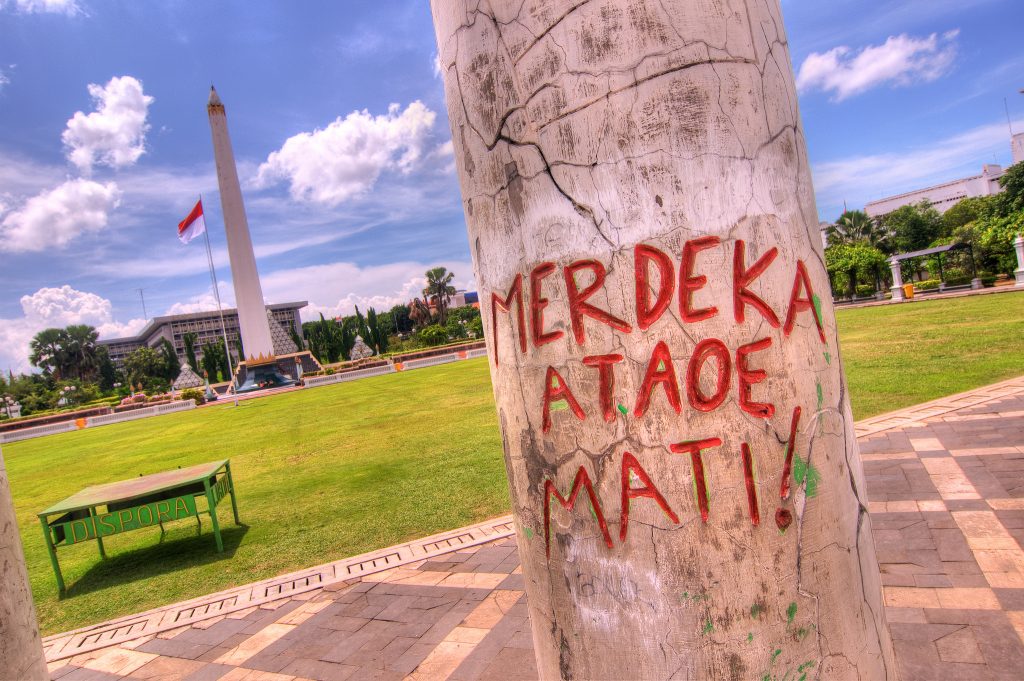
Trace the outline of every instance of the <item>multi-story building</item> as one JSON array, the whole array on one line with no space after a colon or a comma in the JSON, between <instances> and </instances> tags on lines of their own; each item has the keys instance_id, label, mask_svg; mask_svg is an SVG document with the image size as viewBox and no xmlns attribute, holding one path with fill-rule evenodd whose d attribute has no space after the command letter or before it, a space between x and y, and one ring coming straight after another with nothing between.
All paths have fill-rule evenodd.
<instances>
[{"instance_id":1,"label":"multi-story building","mask_svg":"<svg viewBox=\"0 0 1024 681\"><path fill-rule=\"evenodd\" d=\"M962 199L993 195L1003 191L997 180L1005 173L1000 165L984 164L981 174L955 180L873 201L866 204L865 211L869 216L874 217L885 215L903 206L927 201L938 211L942 213L951 208ZM1018 133L1011 138L1012 159L1014 164L1024 161L1024 133Z\"/></svg>"},{"instance_id":2,"label":"multi-story building","mask_svg":"<svg viewBox=\"0 0 1024 681\"><path fill-rule=\"evenodd\" d=\"M201 312L163 316L152 318L136 337L99 340L99 344L106 346L112 361L119 369L123 367L124 359L133 351L144 346L156 348L165 338L172 344L180 361L185 362L184 334L196 333L195 349L198 360L202 357L202 345L220 341L222 337L220 314L216 311ZM307 305L306 301L266 305L271 317L290 337L292 329L301 337L302 331L299 310ZM237 356L237 344L239 336L239 323L236 309L231 308L223 310L224 326L233 355Z\"/></svg>"}]
</instances>

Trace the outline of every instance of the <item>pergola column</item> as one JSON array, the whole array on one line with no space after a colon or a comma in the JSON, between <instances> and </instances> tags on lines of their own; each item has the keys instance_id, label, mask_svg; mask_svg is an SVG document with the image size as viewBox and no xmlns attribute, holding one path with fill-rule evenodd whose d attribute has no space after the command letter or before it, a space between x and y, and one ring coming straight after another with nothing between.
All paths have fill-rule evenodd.
<instances>
[{"instance_id":1,"label":"pergola column","mask_svg":"<svg viewBox=\"0 0 1024 681\"><path fill-rule=\"evenodd\" d=\"M1019 287L1024 287L1024 236L1018 236L1014 241L1014 245L1018 264L1018 268L1015 270L1016 286Z\"/></svg>"},{"instance_id":2,"label":"pergola column","mask_svg":"<svg viewBox=\"0 0 1024 681\"><path fill-rule=\"evenodd\" d=\"M888 262L891 269L893 284L891 288L892 296L893 301L904 301L903 285L901 271L900 261L893 257Z\"/></svg>"}]
</instances>

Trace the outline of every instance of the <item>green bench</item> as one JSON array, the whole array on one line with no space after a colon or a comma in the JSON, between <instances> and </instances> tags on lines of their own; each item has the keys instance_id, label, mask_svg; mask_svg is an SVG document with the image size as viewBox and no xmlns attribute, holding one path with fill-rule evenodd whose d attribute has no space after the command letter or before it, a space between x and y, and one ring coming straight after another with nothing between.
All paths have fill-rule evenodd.
<instances>
[{"instance_id":1,"label":"green bench","mask_svg":"<svg viewBox=\"0 0 1024 681\"><path fill-rule=\"evenodd\" d=\"M102 558L106 557L102 538L124 532L159 525L163 531L163 523L193 517L199 521L200 514L209 514L218 552L223 552L223 544L215 507L230 493L235 524L240 524L229 460L222 460L106 484L90 486L50 507L38 514L59 590L62 594L66 591L57 556L57 549L83 542L96 540Z\"/></svg>"}]
</instances>

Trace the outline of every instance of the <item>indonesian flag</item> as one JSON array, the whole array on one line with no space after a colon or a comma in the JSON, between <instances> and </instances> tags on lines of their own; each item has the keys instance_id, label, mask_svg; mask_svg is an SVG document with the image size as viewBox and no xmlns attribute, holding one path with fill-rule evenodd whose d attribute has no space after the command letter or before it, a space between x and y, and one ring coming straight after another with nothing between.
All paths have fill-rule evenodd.
<instances>
[{"instance_id":1,"label":"indonesian flag","mask_svg":"<svg viewBox=\"0 0 1024 681\"><path fill-rule=\"evenodd\" d=\"M181 242L186 244L196 237L204 233L206 229L201 198L185 219L178 224L178 237Z\"/></svg>"}]
</instances>

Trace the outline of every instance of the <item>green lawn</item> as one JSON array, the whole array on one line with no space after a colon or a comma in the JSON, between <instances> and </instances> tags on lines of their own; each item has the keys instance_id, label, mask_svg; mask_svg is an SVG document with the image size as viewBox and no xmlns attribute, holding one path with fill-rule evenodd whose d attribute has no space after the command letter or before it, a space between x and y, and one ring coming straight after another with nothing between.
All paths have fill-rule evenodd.
<instances>
[{"instance_id":1,"label":"green lawn","mask_svg":"<svg viewBox=\"0 0 1024 681\"><path fill-rule=\"evenodd\" d=\"M841 349L855 418L862 419L1024 374L1024 292L1017 292L837 311Z\"/></svg>"},{"instance_id":2,"label":"green lawn","mask_svg":"<svg viewBox=\"0 0 1024 681\"><path fill-rule=\"evenodd\" d=\"M3 448L41 626L45 633L57 632L357 554L503 514L509 506L502 453L486 360L480 359L254 400L93 429L19 442ZM174 523L159 545L159 529L138 530L104 539L109 560L100 562L94 542L82 543L58 552L69 593L60 601L35 513L87 485L230 457L244 530L232 525L229 499L218 507L227 553L217 555L208 520L197 538L194 520Z\"/></svg>"},{"instance_id":3,"label":"green lawn","mask_svg":"<svg viewBox=\"0 0 1024 681\"><path fill-rule=\"evenodd\" d=\"M228 405L15 443L4 452L43 632L54 633L375 549L503 514L510 506L486 360L479 359L240 403L238 408ZM1024 373L1024 294L1008 294L839 311L841 342L856 418L862 418ZM59 601L35 513L87 485L231 457L244 529L233 526L226 501L219 507L227 553L217 555L207 521L200 537L192 521L174 523L160 544L158 529L141 530L105 539L109 560L99 561L94 543L83 543L59 552L70 594Z\"/></svg>"}]
</instances>

